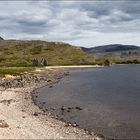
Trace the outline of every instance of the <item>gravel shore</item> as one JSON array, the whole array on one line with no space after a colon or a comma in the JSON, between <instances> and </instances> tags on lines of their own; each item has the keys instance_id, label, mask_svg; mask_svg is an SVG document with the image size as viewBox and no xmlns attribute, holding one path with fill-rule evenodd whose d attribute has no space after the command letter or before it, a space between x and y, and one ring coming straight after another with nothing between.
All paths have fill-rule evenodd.
<instances>
[{"instance_id":1,"label":"gravel shore","mask_svg":"<svg viewBox=\"0 0 140 140\"><path fill-rule=\"evenodd\" d=\"M9 79L1 79L0 84L0 139L92 139L96 140L105 139L101 136L97 135L93 133L90 133L82 129L80 129L76 127L71 126L67 126L66 123L52 117L51 113L46 113L42 111L39 107L34 104L32 99L32 95L31 95L34 90L43 86L59 81L59 79L68 74L69 73L64 70L49 70L42 71L41 69L41 71L35 74L31 73L32 74L26 73L25 73L15 78Z\"/></svg>"}]
</instances>

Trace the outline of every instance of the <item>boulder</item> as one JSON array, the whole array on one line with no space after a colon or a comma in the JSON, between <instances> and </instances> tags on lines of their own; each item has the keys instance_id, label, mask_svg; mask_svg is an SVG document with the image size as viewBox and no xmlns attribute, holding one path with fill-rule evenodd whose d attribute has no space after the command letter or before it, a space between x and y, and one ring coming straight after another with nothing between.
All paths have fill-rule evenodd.
<instances>
[{"instance_id":1,"label":"boulder","mask_svg":"<svg viewBox=\"0 0 140 140\"><path fill-rule=\"evenodd\" d=\"M6 128L10 126L3 120L0 120L0 128Z\"/></svg>"}]
</instances>

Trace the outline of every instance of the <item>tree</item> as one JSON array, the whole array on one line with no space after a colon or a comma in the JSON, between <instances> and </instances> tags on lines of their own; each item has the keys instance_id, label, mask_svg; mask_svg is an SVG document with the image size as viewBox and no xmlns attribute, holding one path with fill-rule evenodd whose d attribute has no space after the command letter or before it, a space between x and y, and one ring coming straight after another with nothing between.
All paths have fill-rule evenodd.
<instances>
[{"instance_id":1,"label":"tree","mask_svg":"<svg viewBox=\"0 0 140 140\"><path fill-rule=\"evenodd\" d=\"M133 62L134 64L138 64L140 62L136 59L134 59Z\"/></svg>"},{"instance_id":2,"label":"tree","mask_svg":"<svg viewBox=\"0 0 140 140\"><path fill-rule=\"evenodd\" d=\"M104 62L105 67L106 66L110 66L110 62L107 58Z\"/></svg>"}]
</instances>

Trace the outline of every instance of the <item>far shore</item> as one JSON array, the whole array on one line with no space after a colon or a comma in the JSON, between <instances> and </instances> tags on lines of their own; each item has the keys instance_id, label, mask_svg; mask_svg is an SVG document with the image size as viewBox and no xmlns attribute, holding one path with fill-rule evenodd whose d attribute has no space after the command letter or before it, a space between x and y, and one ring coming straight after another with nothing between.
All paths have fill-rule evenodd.
<instances>
[{"instance_id":1,"label":"far shore","mask_svg":"<svg viewBox=\"0 0 140 140\"><path fill-rule=\"evenodd\" d=\"M14 79L4 79L0 81L1 82L0 93L0 139L89 139L100 140L105 138L94 133L90 133L87 131L83 129L77 128L79 127L67 126L67 124L66 123L61 121L56 118L53 118L51 114L46 112L44 112L37 106L33 103L32 96L32 92L39 88L43 87L58 81L59 79L63 77L63 75L67 74L67 70L60 70L57 68L70 68L81 67L79 68L86 67L98 67L96 66L49 66L45 68L47 69L41 69L41 71L34 71L38 73L25 73L21 75L21 76ZM49 69L54 69L52 70L47 70ZM5 80L4 82L2 81Z\"/></svg>"}]
</instances>

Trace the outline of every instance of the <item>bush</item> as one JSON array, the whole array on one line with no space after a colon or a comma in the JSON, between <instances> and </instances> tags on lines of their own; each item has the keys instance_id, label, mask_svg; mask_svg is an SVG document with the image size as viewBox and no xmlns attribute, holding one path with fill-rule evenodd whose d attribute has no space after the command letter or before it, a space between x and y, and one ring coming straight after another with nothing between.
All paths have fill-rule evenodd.
<instances>
[{"instance_id":1,"label":"bush","mask_svg":"<svg viewBox=\"0 0 140 140\"><path fill-rule=\"evenodd\" d=\"M134 59L133 62L135 64L139 64L140 62L136 59Z\"/></svg>"},{"instance_id":2,"label":"bush","mask_svg":"<svg viewBox=\"0 0 140 140\"><path fill-rule=\"evenodd\" d=\"M30 51L32 55L39 54L40 54L42 49L41 50L41 46L33 46L35 47L30 50Z\"/></svg>"},{"instance_id":3,"label":"bush","mask_svg":"<svg viewBox=\"0 0 140 140\"><path fill-rule=\"evenodd\" d=\"M107 58L104 62L105 67L106 66L110 66L110 62Z\"/></svg>"}]
</instances>

